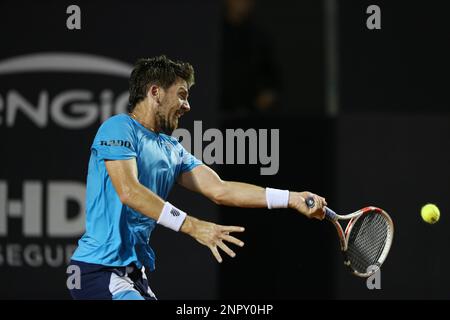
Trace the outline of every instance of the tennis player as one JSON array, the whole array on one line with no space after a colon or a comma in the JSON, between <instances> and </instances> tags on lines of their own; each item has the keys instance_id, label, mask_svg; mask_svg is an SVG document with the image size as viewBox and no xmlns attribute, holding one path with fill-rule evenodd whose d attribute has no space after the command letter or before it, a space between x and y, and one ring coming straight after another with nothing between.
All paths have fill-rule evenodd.
<instances>
[{"instance_id":1,"label":"tennis player","mask_svg":"<svg viewBox=\"0 0 450 320\"><path fill-rule=\"evenodd\" d=\"M219 205L253 208L291 208L310 218L324 219L325 199L311 193L266 188L239 182L224 181L211 169L185 150L171 134L177 128L179 118L191 109L188 100L189 90L194 83L194 69L189 63L171 60L164 56L138 60L131 74L128 114L120 114L112 117L101 125L92 143L87 178L86 203L86 231L79 241L70 263L81 271L80 287L69 290L74 299L118 299L148 300L156 298L150 287L145 273L146 269L152 271L155 267L155 255L149 244L151 233L157 224L189 235L210 250L220 264L222 259L219 249L234 258L235 253L226 242L243 247L243 242L231 234L245 230L239 226L225 226L201 220L166 201L172 187L175 182L188 189L200 193ZM307 207L304 200L307 196L313 196L317 205L312 209Z\"/></svg>"}]
</instances>

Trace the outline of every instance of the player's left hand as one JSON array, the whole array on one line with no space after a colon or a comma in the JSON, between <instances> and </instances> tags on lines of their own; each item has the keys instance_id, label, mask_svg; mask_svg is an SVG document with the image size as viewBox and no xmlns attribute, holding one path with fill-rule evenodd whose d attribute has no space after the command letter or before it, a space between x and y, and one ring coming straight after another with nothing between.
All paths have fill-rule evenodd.
<instances>
[{"instance_id":1,"label":"player's left hand","mask_svg":"<svg viewBox=\"0 0 450 320\"><path fill-rule=\"evenodd\" d=\"M241 247L244 245L244 242L230 235L231 232L243 232L245 229L239 226L225 226L201 220L188 216L187 218L190 225L189 231L187 233L190 235L200 243L208 247L211 251L218 262L221 263L222 259L218 249L219 248L231 257L235 257L236 255L234 251L230 249L224 241L232 243Z\"/></svg>"}]
</instances>

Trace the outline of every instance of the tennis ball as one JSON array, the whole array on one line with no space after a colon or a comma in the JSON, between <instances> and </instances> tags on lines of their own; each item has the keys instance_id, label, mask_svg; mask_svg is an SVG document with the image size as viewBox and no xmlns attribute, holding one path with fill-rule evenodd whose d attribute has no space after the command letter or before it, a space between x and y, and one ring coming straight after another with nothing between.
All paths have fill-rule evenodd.
<instances>
[{"instance_id":1,"label":"tennis ball","mask_svg":"<svg viewBox=\"0 0 450 320\"><path fill-rule=\"evenodd\" d=\"M440 215L440 211L438 207L434 204L429 203L429 204L424 205L421 210L421 216L424 221L430 224L433 224L439 221Z\"/></svg>"}]
</instances>

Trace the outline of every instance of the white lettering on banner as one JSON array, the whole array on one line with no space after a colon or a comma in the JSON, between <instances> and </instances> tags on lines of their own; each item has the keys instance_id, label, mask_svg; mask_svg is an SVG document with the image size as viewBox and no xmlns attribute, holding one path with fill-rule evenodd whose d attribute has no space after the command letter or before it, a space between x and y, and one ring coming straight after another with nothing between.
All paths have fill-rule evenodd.
<instances>
[{"instance_id":1,"label":"white lettering on banner","mask_svg":"<svg viewBox=\"0 0 450 320\"><path fill-rule=\"evenodd\" d=\"M47 91L40 91L36 104L33 104L16 90L11 90L6 93L5 100L0 94L0 106L3 106L3 101L6 101L6 107L0 107L0 112L4 111L6 115L0 118L0 125L4 122L5 127L15 127L17 120L17 116L20 114L24 116L38 127L41 128L47 127L49 123L49 118L58 125L67 129L82 129L90 126L99 120L103 122L114 114L126 112L128 100L128 92L124 92L115 99L112 91L106 89L100 92L98 102L95 101L93 92L86 90L70 90L61 92L51 100ZM4 117L5 121L1 121Z\"/></svg>"},{"instance_id":2,"label":"white lettering on banner","mask_svg":"<svg viewBox=\"0 0 450 320\"><path fill-rule=\"evenodd\" d=\"M85 184L74 182L51 182L48 186L47 198L48 210L47 228L48 236L53 237L73 237L80 235L84 230L85 214ZM67 213L67 205L69 199L77 202L79 206L79 211L76 218L67 219L66 215L60 213Z\"/></svg>"},{"instance_id":3,"label":"white lettering on banner","mask_svg":"<svg viewBox=\"0 0 450 320\"><path fill-rule=\"evenodd\" d=\"M97 97L92 90L69 90L61 92L52 97L44 87L38 94L35 102L21 92L22 88L18 89L11 89L6 92L0 92L0 124L9 127L15 126L18 114L22 114L39 128L47 127L50 119L63 128L72 129L81 129L91 126L97 119L102 122L114 114L126 112L129 95L127 91L119 94L110 89L105 88ZM11 74L38 73L66 73L72 76L78 74L85 73L113 77L117 77L128 80L132 69L132 65L106 57L89 54L62 52L42 52L9 58L0 61L0 76L3 77ZM128 82L123 82L126 86ZM37 86L33 82L33 87Z\"/></svg>"},{"instance_id":4,"label":"white lettering on banner","mask_svg":"<svg viewBox=\"0 0 450 320\"><path fill-rule=\"evenodd\" d=\"M0 179L0 239L7 236L12 232L8 227L9 220L21 219L22 233L18 233L14 229L14 238L22 236L21 243L8 243L0 246L0 266L21 267L39 267L46 266L55 268L67 265L76 247L76 244L64 244L36 243L36 238L48 241L53 238L78 238L85 230L85 184L74 181L49 181L45 183L40 181L24 181L22 188L22 199L10 199L8 183ZM68 207L69 201L74 201L79 209L74 217L68 218ZM43 207L45 194L46 198L47 210ZM44 221L46 221L46 227L44 232Z\"/></svg>"},{"instance_id":5,"label":"white lettering on banner","mask_svg":"<svg viewBox=\"0 0 450 320\"><path fill-rule=\"evenodd\" d=\"M0 94L0 115L1 115L2 110L3 112L4 106L3 100ZM2 117L0 116L0 126L2 125L3 121Z\"/></svg>"},{"instance_id":6,"label":"white lettering on banner","mask_svg":"<svg viewBox=\"0 0 450 320\"><path fill-rule=\"evenodd\" d=\"M7 200L7 186L6 182L2 181L0 181L0 236L4 236L7 235Z\"/></svg>"},{"instance_id":7,"label":"white lettering on banner","mask_svg":"<svg viewBox=\"0 0 450 320\"><path fill-rule=\"evenodd\" d=\"M132 66L128 64L106 57L82 53L60 52L42 52L17 56L0 61L0 76L4 75L20 73L45 73L49 72L80 73L98 74L118 77L122 77L128 79L132 70Z\"/></svg>"},{"instance_id":8,"label":"white lettering on banner","mask_svg":"<svg viewBox=\"0 0 450 320\"><path fill-rule=\"evenodd\" d=\"M43 245L34 243L26 244L11 243L4 245L0 245L0 267L6 266L13 267L24 267L24 266L37 268L39 267L48 266L54 268L68 265L72 255L77 246L73 244L61 245L63 244L53 245L47 244Z\"/></svg>"},{"instance_id":9,"label":"white lettering on banner","mask_svg":"<svg viewBox=\"0 0 450 320\"><path fill-rule=\"evenodd\" d=\"M23 201L12 200L8 202L8 187L6 181L0 181L0 236L7 236L8 230L8 215L14 217L22 217L23 221L23 234L30 237L35 236L42 236L42 183L38 181L28 181L24 183L22 192L23 196ZM10 212L13 206L7 205L13 203L14 203L16 208L20 208L22 212Z\"/></svg>"},{"instance_id":10,"label":"white lettering on banner","mask_svg":"<svg viewBox=\"0 0 450 320\"><path fill-rule=\"evenodd\" d=\"M85 226L84 214L85 208L85 184L73 181L49 181L47 184L47 232L46 236L53 237L77 237L83 233ZM44 183L37 181L26 181L23 183L22 202L15 200L8 200L8 188L7 181L0 181L0 237L8 236L8 218L13 219L22 218L23 235L27 237L43 237L43 199ZM78 204L79 210L76 217L68 219L67 215L68 201L74 201ZM12 218L9 211L11 202L23 204L15 207L21 207L23 212L15 212Z\"/></svg>"}]
</instances>

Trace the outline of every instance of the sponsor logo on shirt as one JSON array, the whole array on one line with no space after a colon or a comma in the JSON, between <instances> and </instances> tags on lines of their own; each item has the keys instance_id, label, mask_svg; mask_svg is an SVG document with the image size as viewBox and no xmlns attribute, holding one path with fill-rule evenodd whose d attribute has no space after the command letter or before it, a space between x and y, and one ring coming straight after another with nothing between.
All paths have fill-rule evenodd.
<instances>
[{"instance_id":1,"label":"sponsor logo on shirt","mask_svg":"<svg viewBox=\"0 0 450 320\"><path fill-rule=\"evenodd\" d=\"M108 140L110 141L101 140L100 143L101 146L122 146L126 147L131 148L131 144L129 141L119 140Z\"/></svg>"}]
</instances>

